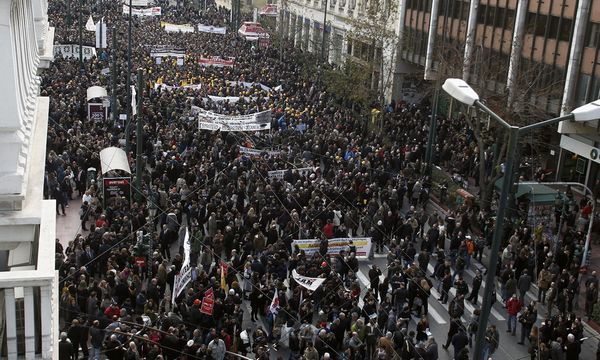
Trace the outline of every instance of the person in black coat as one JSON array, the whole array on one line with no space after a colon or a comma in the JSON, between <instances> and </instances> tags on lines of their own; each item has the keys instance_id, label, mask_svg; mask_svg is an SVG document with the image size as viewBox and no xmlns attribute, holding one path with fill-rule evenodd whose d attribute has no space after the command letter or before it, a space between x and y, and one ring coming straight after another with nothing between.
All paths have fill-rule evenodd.
<instances>
[{"instance_id":1,"label":"person in black coat","mask_svg":"<svg viewBox=\"0 0 600 360\"><path fill-rule=\"evenodd\" d=\"M60 334L59 349L59 360L71 360L75 359L75 355L74 348L67 335L64 331Z\"/></svg>"},{"instance_id":2,"label":"person in black coat","mask_svg":"<svg viewBox=\"0 0 600 360\"><path fill-rule=\"evenodd\" d=\"M450 345L454 335L458 333L460 327L462 326L460 322L460 318L455 318L455 317L451 319L446 343L443 345L444 349L448 349ZM468 343L468 339L467 337L467 341Z\"/></svg>"},{"instance_id":3,"label":"person in black coat","mask_svg":"<svg viewBox=\"0 0 600 360\"><path fill-rule=\"evenodd\" d=\"M87 358L89 354L88 350L87 341L87 328L79 324L79 320L75 319L72 322L72 324L68 330L68 337L71 341L73 348L74 354L74 358L77 359L78 357L79 348L81 347L84 357Z\"/></svg>"},{"instance_id":4,"label":"person in black coat","mask_svg":"<svg viewBox=\"0 0 600 360\"><path fill-rule=\"evenodd\" d=\"M465 332L463 327L459 326L458 334L457 332L452 338L452 344L454 348L454 358L457 359L459 358L459 354L461 354L461 351L466 348L469 342L468 337Z\"/></svg>"}]
</instances>

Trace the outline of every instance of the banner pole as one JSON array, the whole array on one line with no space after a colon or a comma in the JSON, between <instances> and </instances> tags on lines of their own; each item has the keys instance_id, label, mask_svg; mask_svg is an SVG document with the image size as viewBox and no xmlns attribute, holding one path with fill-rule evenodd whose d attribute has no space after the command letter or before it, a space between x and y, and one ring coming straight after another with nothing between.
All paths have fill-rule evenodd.
<instances>
[{"instance_id":1,"label":"banner pole","mask_svg":"<svg viewBox=\"0 0 600 360\"><path fill-rule=\"evenodd\" d=\"M136 135L136 185L138 192L137 200L141 202L143 198L142 187L142 163L143 141L143 125L142 106L144 86L143 85L143 69L139 68L137 72L137 87L138 89L137 94L138 98L137 100L137 104Z\"/></svg>"}]
</instances>

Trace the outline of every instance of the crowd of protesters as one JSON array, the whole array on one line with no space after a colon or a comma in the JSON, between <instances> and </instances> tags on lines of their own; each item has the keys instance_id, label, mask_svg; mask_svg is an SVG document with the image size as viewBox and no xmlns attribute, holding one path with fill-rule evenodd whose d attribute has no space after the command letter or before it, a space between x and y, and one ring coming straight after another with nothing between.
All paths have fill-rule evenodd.
<instances>
[{"instance_id":1,"label":"crowd of protesters","mask_svg":"<svg viewBox=\"0 0 600 360\"><path fill-rule=\"evenodd\" d=\"M493 212L466 204L444 216L426 209L433 181L422 172L429 111L428 105L389 104L382 132L369 131L368 120L332 99L318 79L302 77L300 58L304 55L287 44L283 62L277 49L239 38L234 30L223 34L165 32L159 22L228 26L230 13L208 2L206 10L196 11L193 3L181 0L177 7L161 1L162 17L133 19L133 69L143 68L147 84L139 117L143 122L144 138L132 140L132 150L140 140L144 154L130 153L132 168L137 154L144 159L143 189L133 188L132 201L103 202L97 179L89 175L87 168L101 169L99 150L121 144L125 129L118 121L95 122L87 120L85 91L91 85L102 85L117 93L121 110L126 113L127 19L117 2L78 9L68 1L50 1L49 18L56 30L56 43L76 43L78 22L87 20L87 10L97 19L102 15L110 31L117 31L117 42L81 66L78 60L58 56L43 76L42 94L51 98L44 196L57 200L57 215L76 211L81 221L81 232L65 246L57 241L57 266L60 276L60 358L159 359L224 359L233 353L263 359L284 348L292 359L438 359L438 344L430 334L427 314L432 288L438 288L441 303L449 303L450 324L444 350L452 346L454 359L467 359L478 324L479 309L464 324L465 300L477 305L483 274L479 270L469 285L463 276L465 269L475 269L492 238ZM518 335L534 359L578 359L583 333L581 318L574 315L581 284L585 285L585 313L591 317L598 295L598 281L595 272L581 281L580 267L591 205L569 193L557 200L554 224L517 222L507 230L497 269L499 292L507 311L507 334ZM440 119L435 163L466 178L480 165L474 134L458 119ZM274 119L271 132L248 133L200 131L191 111L192 105L224 114L247 114L270 109ZM335 256L327 255L327 238L371 236L374 252L387 252L387 269L370 268L368 288L360 285L356 249L352 244ZM190 232L192 280L173 304L173 283L183 264L183 233ZM148 53L153 44L187 49L183 66L166 57L159 65ZM235 57L235 67L201 67L198 56ZM494 357L502 330L491 324L486 330L486 357ZM293 270L304 276L326 279L316 291L308 291L290 278ZM321 250L309 256L291 244L296 239L321 239ZM252 157L240 154L240 146L277 150L279 155ZM215 292L212 316L201 311L206 291ZM245 97L236 102L205 101L208 95ZM200 88L161 89L153 85L203 84ZM114 57L117 69L117 88L112 90L109 70ZM267 176L270 170L286 170L282 179ZM81 196L81 209L69 208L69 201ZM547 305L542 322L538 321L539 303ZM562 240L557 247L551 234L560 230ZM275 296L279 301L277 311L269 310ZM138 241L137 231L144 231L146 243ZM93 33L84 33L84 42L92 42ZM230 81L264 84L247 87ZM527 298L528 291L536 294L537 302ZM428 273L428 263L436 264L433 273ZM309 167L315 170L305 173L295 169ZM223 262L228 270L222 285Z\"/></svg>"}]
</instances>

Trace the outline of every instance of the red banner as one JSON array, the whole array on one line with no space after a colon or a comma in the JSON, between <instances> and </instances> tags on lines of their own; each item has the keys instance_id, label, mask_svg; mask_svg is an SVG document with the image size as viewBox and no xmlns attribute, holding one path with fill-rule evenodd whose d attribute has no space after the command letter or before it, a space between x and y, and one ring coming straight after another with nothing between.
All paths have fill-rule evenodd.
<instances>
[{"instance_id":1,"label":"red banner","mask_svg":"<svg viewBox=\"0 0 600 360\"><path fill-rule=\"evenodd\" d=\"M232 67L235 63L235 59L233 58L229 58L225 59L218 56L213 56L211 57L206 58L204 57L200 57L198 61L199 64L203 66L227 67Z\"/></svg>"},{"instance_id":2,"label":"red banner","mask_svg":"<svg viewBox=\"0 0 600 360\"><path fill-rule=\"evenodd\" d=\"M207 290L203 299L200 312L208 315L212 315L213 314L214 302L214 292L212 288L208 289L210 290Z\"/></svg>"}]
</instances>

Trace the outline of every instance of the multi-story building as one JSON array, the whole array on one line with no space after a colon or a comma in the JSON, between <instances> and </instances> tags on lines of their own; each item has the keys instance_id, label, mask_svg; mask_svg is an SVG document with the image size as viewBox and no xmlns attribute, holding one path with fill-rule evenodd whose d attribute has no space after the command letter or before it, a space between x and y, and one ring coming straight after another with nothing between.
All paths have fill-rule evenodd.
<instances>
[{"instance_id":1,"label":"multi-story building","mask_svg":"<svg viewBox=\"0 0 600 360\"><path fill-rule=\"evenodd\" d=\"M43 200L45 154L48 120L49 98L39 96L40 79L37 72L42 68L47 68L53 59L54 28L48 26L47 9L47 0L0 0L0 67L2 71L2 80L0 84L0 171L0 345L0 357L9 359L58 358L58 281L55 269L55 234L56 220L54 200Z\"/></svg>"},{"instance_id":2,"label":"multi-story building","mask_svg":"<svg viewBox=\"0 0 600 360\"><path fill-rule=\"evenodd\" d=\"M383 50L384 74L392 74L393 81L385 86L387 99L401 99L406 92L406 80L414 77L408 74L416 72L421 79L435 80L437 72L445 72L462 78L473 85L498 96L506 107L520 106L534 107L539 111L531 115L540 117L560 114L600 98L600 0L397 0L397 13L386 26L400 37L396 50ZM353 20L364 16L366 0L280 0L279 5L283 12L279 19L288 38L296 46L309 51L317 51L325 27L329 61L338 63L349 57L360 57L365 44L356 44L346 35L351 31ZM600 145L596 121L585 125L563 124L559 127L561 151L553 151L560 165L560 179L584 182L592 186L598 172Z\"/></svg>"}]
</instances>

